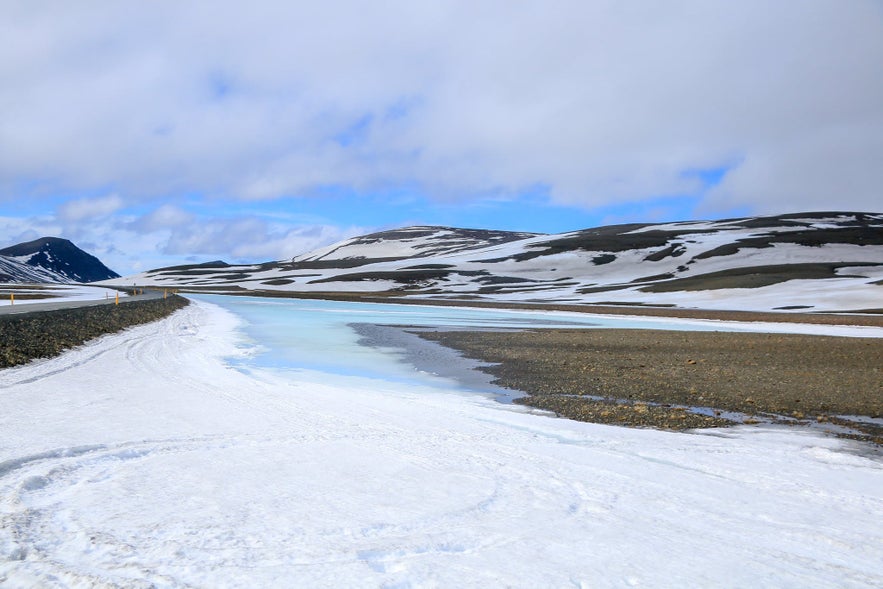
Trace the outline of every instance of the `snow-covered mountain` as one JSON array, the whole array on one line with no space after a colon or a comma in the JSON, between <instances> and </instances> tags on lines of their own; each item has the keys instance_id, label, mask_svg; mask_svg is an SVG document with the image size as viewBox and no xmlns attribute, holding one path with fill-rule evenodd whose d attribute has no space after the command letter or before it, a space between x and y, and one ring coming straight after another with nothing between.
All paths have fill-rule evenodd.
<instances>
[{"instance_id":1,"label":"snow-covered mountain","mask_svg":"<svg viewBox=\"0 0 883 589\"><path fill-rule=\"evenodd\" d=\"M97 258L85 252L68 240L55 237L43 237L36 240L11 246L0 250L0 282L31 283L85 283L119 277L119 275L108 268Z\"/></svg>"},{"instance_id":2,"label":"snow-covered mountain","mask_svg":"<svg viewBox=\"0 0 883 589\"><path fill-rule=\"evenodd\" d=\"M61 276L53 272L40 267L31 266L14 258L0 255L0 283L55 283L65 282Z\"/></svg>"},{"instance_id":3,"label":"snow-covered mountain","mask_svg":"<svg viewBox=\"0 0 883 589\"><path fill-rule=\"evenodd\" d=\"M425 258L478 250L488 247L535 237L540 234L427 226L415 226L371 234L350 239L295 257L292 261L302 265L323 263L330 267L339 266L343 264L362 265L375 262L400 260L410 258Z\"/></svg>"},{"instance_id":4,"label":"snow-covered mountain","mask_svg":"<svg viewBox=\"0 0 883 589\"><path fill-rule=\"evenodd\" d=\"M128 283L178 287L217 292L365 293L407 297L539 302L647 305L737 309L824 310L859 310L883 307L883 213L825 212L707 221L617 225L553 235L431 227L411 227L354 238L284 261L238 267L217 263L160 269L124 279Z\"/></svg>"}]
</instances>

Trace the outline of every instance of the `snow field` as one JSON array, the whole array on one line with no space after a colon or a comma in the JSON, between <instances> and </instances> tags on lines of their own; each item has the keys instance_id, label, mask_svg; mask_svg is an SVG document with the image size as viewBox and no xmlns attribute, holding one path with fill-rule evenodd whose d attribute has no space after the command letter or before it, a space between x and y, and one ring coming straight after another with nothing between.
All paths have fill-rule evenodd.
<instances>
[{"instance_id":1,"label":"snow field","mask_svg":"<svg viewBox=\"0 0 883 589\"><path fill-rule=\"evenodd\" d=\"M628 429L566 421L441 388L306 370L282 371L249 367L250 346L235 315L209 302L197 301L168 319L101 339L54 359L0 372L0 584L11 587L62 586L253 587L257 586L518 587L740 586L867 587L883 585L883 462L835 439L793 431L745 428L690 434Z\"/></svg>"},{"instance_id":2,"label":"snow field","mask_svg":"<svg viewBox=\"0 0 883 589\"><path fill-rule=\"evenodd\" d=\"M13 284L8 289L0 288L0 291L7 291L17 296L13 303L7 292L0 293L0 306L20 306L44 303L102 300L116 296L127 296L127 294L119 292L114 289L82 285L41 284L35 285L31 289L27 285ZM19 297L26 294L36 294L45 296L47 298L33 299L24 299Z\"/></svg>"}]
</instances>

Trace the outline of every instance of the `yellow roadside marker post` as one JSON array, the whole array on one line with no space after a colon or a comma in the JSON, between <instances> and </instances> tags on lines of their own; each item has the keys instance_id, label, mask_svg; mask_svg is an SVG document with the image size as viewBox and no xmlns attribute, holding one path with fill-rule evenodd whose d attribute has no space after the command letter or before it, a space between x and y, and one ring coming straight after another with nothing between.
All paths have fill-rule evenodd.
<instances>
[{"instance_id":1,"label":"yellow roadside marker post","mask_svg":"<svg viewBox=\"0 0 883 589\"><path fill-rule=\"evenodd\" d=\"M10 304L13 305L14 305L14 293L10 293Z\"/></svg>"},{"instance_id":2,"label":"yellow roadside marker post","mask_svg":"<svg viewBox=\"0 0 883 589\"><path fill-rule=\"evenodd\" d=\"M116 293L115 294L115 305L118 305L119 303L119 296L118 292Z\"/></svg>"}]
</instances>

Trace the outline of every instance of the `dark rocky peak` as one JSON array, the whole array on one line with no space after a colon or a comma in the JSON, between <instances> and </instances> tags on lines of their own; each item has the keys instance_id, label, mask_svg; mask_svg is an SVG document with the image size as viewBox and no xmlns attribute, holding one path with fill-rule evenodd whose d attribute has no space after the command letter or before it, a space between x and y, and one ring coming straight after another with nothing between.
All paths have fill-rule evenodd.
<instances>
[{"instance_id":1,"label":"dark rocky peak","mask_svg":"<svg viewBox=\"0 0 883 589\"><path fill-rule=\"evenodd\" d=\"M119 275L105 266L99 259L80 249L69 240L56 237L42 237L35 240L11 246L0 250L0 255L14 258L23 263L36 268L42 268L56 274L69 281L86 283L118 277Z\"/></svg>"}]
</instances>

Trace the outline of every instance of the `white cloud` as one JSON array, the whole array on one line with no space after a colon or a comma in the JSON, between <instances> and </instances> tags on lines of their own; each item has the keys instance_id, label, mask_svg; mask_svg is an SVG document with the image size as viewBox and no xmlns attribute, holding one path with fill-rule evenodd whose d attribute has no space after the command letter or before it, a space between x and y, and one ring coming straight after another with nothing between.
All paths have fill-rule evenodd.
<instances>
[{"instance_id":1,"label":"white cloud","mask_svg":"<svg viewBox=\"0 0 883 589\"><path fill-rule=\"evenodd\" d=\"M874 0L741 1L683 0L665 3L605 1L497 2L278 2L240 2L62 3L49 10L32 2L5 2L0 9L0 34L7 48L0 56L0 102L5 108L0 133L0 184L10 196L21 179L43 180L50 189L78 190L113 185L129 196L147 199L178 191L215 193L235 198L276 198L310 191L324 184L341 184L362 190L408 184L443 198L459 198L485 191L515 191L539 184L548 185L555 201L592 206L696 191L699 185L683 171L739 163L704 205L711 210L733 203L760 211L811 208L878 209L883 157L883 8ZM68 217L86 214L89 202L64 210Z\"/></svg>"},{"instance_id":2,"label":"white cloud","mask_svg":"<svg viewBox=\"0 0 883 589\"><path fill-rule=\"evenodd\" d=\"M340 227L329 225L313 225L278 231L271 233L266 240L244 243L236 250L236 254L245 259L270 260L285 260L335 242L367 233L369 230L363 227Z\"/></svg>"},{"instance_id":3,"label":"white cloud","mask_svg":"<svg viewBox=\"0 0 883 589\"><path fill-rule=\"evenodd\" d=\"M139 233L147 233L169 229L179 228L193 224L195 220L194 215L191 214L177 206L170 204L166 204L157 208L149 213L138 218L131 223L130 228Z\"/></svg>"},{"instance_id":4,"label":"white cloud","mask_svg":"<svg viewBox=\"0 0 883 589\"><path fill-rule=\"evenodd\" d=\"M187 227L181 227L174 229L162 251L167 254L187 256L198 255L210 257L227 257L227 261L263 261L287 259L327 244L367 232L365 228L356 227L342 228L329 225L309 225L292 228L253 217L228 219L206 219Z\"/></svg>"},{"instance_id":5,"label":"white cloud","mask_svg":"<svg viewBox=\"0 0 883 589\"><path fill-rule=\"evenodd\" d=\"M124 275L160 267L219 259L235 263L252 263L288 259L330 243L369 232L371 227L341 227L315 222L305 222L293 228L288 222L248 215L226 218L199 216L170 205L164 205L144 215L86 216L75 219L61 219L60 215L52 214L26 218L0 216L0 248L46 236L64 236L86 251L98 257L110 268Z\"/></svg>"},{"instance_id":6,"label":"white cloud","mask_svg":"<svg viewBox=\"0 0 883 589\"><path fill-rule=\"evenodd\" d=\"M43 218L36 218L24 219L16 217L0 217L0 249L20 243L34 240L46 236L56 237L62 235L62 228L51 219Z\"/></svg>"},{"instance_id":7,"label":"white cloud","mask_svg":"<svg viewBox=\"0 0 883 589\"><path fill-rule=\"evenodd\" d=\"M101 197L93 198L85 198L68 201L58 207L57 214L62 221L69 222L75 222L94 219L107 216L121 209L124 205L124 200L119 196L114 194Z\"/></svg>"},{"instance_id":8,"label":"white cloud","mask_svg":"<svg viewBox=\"0 0 883 589\"><path fill-rule=\"evenodd\" d=\"M857 129L849 125L814 130L803 135L797 134L780 142L758 147L716 187L710 191L708 208L736 205L745 201L745 195L751 195L755 210L759 213L778 213L789 209L805 211L847 210L880 211L883 200L880 172L883 153L883 120L876 124L869 122Z\"/></svg>"}]
</instances>

